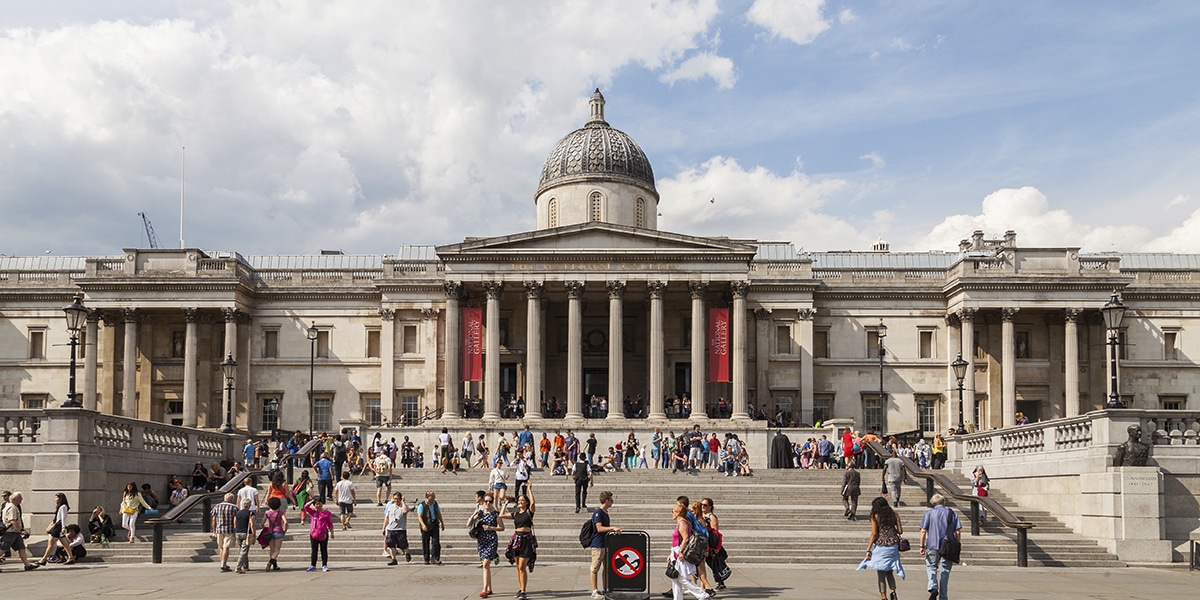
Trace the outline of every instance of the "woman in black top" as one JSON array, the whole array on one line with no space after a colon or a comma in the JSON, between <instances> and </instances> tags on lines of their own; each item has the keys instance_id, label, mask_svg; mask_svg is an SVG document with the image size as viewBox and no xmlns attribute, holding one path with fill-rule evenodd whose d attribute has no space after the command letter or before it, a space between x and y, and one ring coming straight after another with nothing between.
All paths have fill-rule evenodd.
<instances>
[{"instance_id":1,"label":"woman in black top","mask_svg":"<svg viewBox=\"0 0 1200 600\"><path fill-rule=\"evenodd\" d=\"M192 473L192 478L193 482L192 487L192 491L205 491L209 478L207 469L205 468L203 464L198 462L195 466Z\"/></svg>"},{"instance_id":2,"label":"woman in black top","mask_svg":"<svg viewBox=\"0 0 1200 600\"><path fill-rule=\"evenodd\" d=\"M235 571L239 573L245 573L250 569L249 560L249 552L252 544L255 540L254 527L256 512L251 509L252 501L247 498L241 500L239 509L235 514L235 521L234 534L239 546L239 556Z\"/></svg>"},{"instance_id":3,"label":"woman in black top","mask_svg":"<svg viewBox=\"0 0 1200 600\"><path fill-rule=\"evenodd\" d=\"M511 513L501 513L500 519L511 519L514 527L514 533L504 554L511 564L515 563L519 590L517 597L522 599L526 598L526 590L528 579L528 575L533 569L536 558L537 541L533 533L533 521L535 510L535 504L531 483L524 488L529 492L527 496L523 495L518 497L516 511Z\"/></svg>"}]
</instances>

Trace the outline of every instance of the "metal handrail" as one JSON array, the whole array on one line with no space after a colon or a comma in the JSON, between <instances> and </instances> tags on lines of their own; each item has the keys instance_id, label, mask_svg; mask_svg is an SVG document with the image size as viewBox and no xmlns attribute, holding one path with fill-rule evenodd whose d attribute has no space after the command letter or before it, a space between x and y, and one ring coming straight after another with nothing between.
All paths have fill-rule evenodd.
<instances>
[{"instance_id":1,"label":"metal handrail","mask_svg":"<svg viewBox=\"0 0 1200 600\"><path fill-rule=\"evenodd\" d=\"M234 492L242 487L244 480L249 477L268 476L271 470L258 470L241 472L232 478L217 491L190 495L162 516L146 520L146 524L153 526L152 559L153 564L161 564L166 525L177 523L198 504L203 504L203 514L201 518L202 532L211 533L211 508L213 499L222 499L226 493ZM286 455L288 478L290 484L292 472L292 460L296 457L306 457L322 442L318 437L311 440L295 453Z\"/></svg>"},{"instance_id":2,"label":"metal handrail","mask_svg":"<svg viewBox=\"0 0 1200 600\"><path fill-rule=\"evenodd\" d=\"M990 496L980 497L963 491L953 480L941 473L923 470L910 459L894 453L887 447L879 442L867 441L866 446L881 457L899 456L911 476L924 479L927 501L933 496L935 483L941 488L945 497L958 501L971 503L971 536L980 536L980 505L985 506L1002 525L1016 529L1017 534L1017 567L1028 567L1028 531L1036 525L1014 515Z\"/></svg>"}]
</instances>

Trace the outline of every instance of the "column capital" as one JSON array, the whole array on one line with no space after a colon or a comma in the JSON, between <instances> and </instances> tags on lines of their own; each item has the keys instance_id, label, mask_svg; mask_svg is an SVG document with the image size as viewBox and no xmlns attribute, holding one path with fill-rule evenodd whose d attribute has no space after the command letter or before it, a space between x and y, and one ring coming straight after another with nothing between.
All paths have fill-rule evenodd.
<instances>
[{"instance_id":1,"label":"column capital","mask_svg":"<svg viewBox=\"0 0 1200 600\"><path fill-rule=\"evenodd\" d=\"M740 298L745 299L748 293L750 285L749 281L742 280L740 281L735 281L730 283L731 290L734 298Z\"/></svg>"},{"instance_id":2,"label":"column capital","mask_svg":"<svg viewBox=\"0 0 1200 600\"><path fill-rule=\"evenodd\" d=\"M1078 308L1068 308L1064 310L1064 321L1066 322L1075 323L1083 313L1083 310Z\"/></svg>"},{"instance_id":3,"label":"column capital","mask_svg":"<svg viewBox=\"0 0 1200 600\"><path fill-rule=\"evenodd\" d=\"M463 286L462 282L458 281L447 281L443 283L443 290L449 300L459 300L462 294Z\"/></svg>"},{"instance_id":4,"label":"column capital","mask_svg":"<svg viewBox=\"0 0 1200 600\"><path fill-rule=\"evenodd\" d=\"M768 319L772 312L771 310L760 306L753 311L757 319L762 320Z\"/></svg>"},{"instance_id":5,"label":"column capital","mask_svg":"<svg viewBox=\"0 0 1200 600\"><path fill-rule=\"evenodd\" d=\"M540 300L544 292L545 286L544 282L540 281L525 281L523 285L528 299L533 300Z\"/></svg>"},{"instance_id":6,"label":"column capital","mask_svg":"<svg viewBox=\"0 0 1200 600\"><path fill-rule=\"evenodd\" d=\"M689 291L693 299L702 299L709 285L707 282L697 281L689 281L688 286Z\"/></svg>"},{"instance_id":7,"label":"column capital","mask_svg":"<svg viewBox=\"0 0 1200 600\"><path fill-rule=\"evenodd\" d=\"M817 310L810 308L803 308L798 311L799 318L803 321L808 321L812 320L815 316Z\"/></svg>"},{"instance_id":8,"label":"column capital","mask_svg":"<svg viewBox=\"0 0 1200 600\"><path fill-rule=\"evenodd\" d=\"M199 314L199 309L195 308L183 308L182 312L186 323L194 323L198 322Z\"/></svg>"},{"instance_id":9,"label":"column capital","mask_svg":"<svg viewBox=\"0 0 1200 600\"><path fill-rule=\"evenodd\" d=\"M606 281L606 288L610 299L614 299L619 300L623 298L626 288L626 282L617 280Z\"/></svg>"},{"instance_id":10,"label":"column capital","mask_svg":"<svg viewBox=\"0 0 1200 600\"><path fill-rule=\"evenodd\" d=\"M125 323L137 323L139 318L140 313L138 309L134 308L124 308L120 310L122 318Z\"/></svg>"},{"instance_id":11,"label":"column capital","mask_svg":"<svg viewBox=\"0 0 1200 600\"><path fill-rule=\"evenodd\" d=\"M1011 307L1009 308L1002 308L1001 313L1002 321L1007 322L1012 322L1015 320L1016 316L1020 309Z\"/></svg>"},{"instance_id":12,"label":"column capital","mask_svg":"<svg viewBox=\"0 0 1200 600\"><path fill-rule=\"evenodd\" d=\"M394 309L385 308L381 308L378 312L380 317L382 321L386 322L390 322L394 320L395 313Z\"/></svg>"},{"instance_id":13,"label":"column capital","mask_svg":"<svg viewBox=\"0 0 1200 600\"><path fill-rule=\"evenodd\" d=\"M581 299L585 290L585 282L581 281L566 281L564 283L569 299Z\"/></svg>"},{"instance_id":14,"label":"column capital","mask_svg":"<svg viewBox=\"0 0 1200 600\"><path fill-rule=\"evenodd\" d=\"M968 322L973 321L977 313L977 309L973 308L962 308L956 313L960 321Z\"/></svg>"},{"instance_id":15,"label":"column capital","mask_svg":"<svg viewBox=\"0 0 1200 600\"><path fill-rule=\"evenodd\" d=\"M486 296L490 300L498 300L503 292L504 284L502 281L486 281L482 283Z\"/></svg>"},{"instance_id":16,"label":"column capital","mask_svg":"<svg viewBox=\"0 0 1200 600\"><path fill-rule=\"evenodd\" d=\"M230 308L222 308L221 310L225 323L236 323L239 318L239 311L235 308Z\"/></svg>"},{"instance_id":17,"label":"column capital","mask_svg":"<svg viewBox=\"0 0 1200 600\"><path fill-rule=\"evenodd\" d=\"M663 281L653 280L647 282L647 287L649 295L652 299L662 299L665 293L667 287L667 283Z\"/></svg>"},{"instance_id":18,"label":"column capital","mask_svg":"<svg viewBox=\"0 0 1200 600\"><path fill-rule=\"evenodd\" d=\"M436 308L425 308L421 310L422 318L426 320L433 320L437 319L440 313L440 309Z\"/></svg>"},{"instance_id":19,"label":"column capital","mask_svg":"<svg viewBox=\"0 0 1200 600\"><path fill-rule=\"evenodd\" d=\"M957 313L952 312L945 315L945 321L949 327L956 327L961 325L961 320Z\"/></svg>"},{"instance_id":20,"label":"column capital","mask_svg":"<svg viewBox=\"0 0 1200 600\"><path fill-rule=\"evenodd\" d=\"M87 323L92 324L97 324L103 317L102 311L97 310L89 310L85 318Z\"/></svg>"}]
</instances>

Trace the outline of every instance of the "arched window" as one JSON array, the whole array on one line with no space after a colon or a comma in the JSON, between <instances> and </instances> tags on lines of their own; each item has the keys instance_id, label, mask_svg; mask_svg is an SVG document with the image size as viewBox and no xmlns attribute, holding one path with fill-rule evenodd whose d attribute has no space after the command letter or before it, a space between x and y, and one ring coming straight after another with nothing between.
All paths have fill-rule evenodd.
<instances>
[{"instance_id":1,"label":"arched window","mask_svg":"<svg viewBox=\"0 0 1200 600\"><path fill-rule=\"evenodd\" d=\"M600 192L593 192L590 197L590 221L602 221L603 216L602 203L602 196Z\"/></svg>"},{"instance_id":2,"label":"arched window","mask_svg":"<svg viewBox=\"0 0 1200 600\"><path fill-rule=\"evenodd\" d=\"M639 196L636 201L636 226L640 228L645 228L645 200Z\"/></svg>"},{"instance_id":3,"label":"arched window","mask_svg":"<svg viewBox=\"0 0 1200 600\"><path fill-rule=\"evenodd\" d=\"M556 198L551 198L548 202L548 226L553 228L558 226L558 204Z\"/></svg>"}]
</instances>

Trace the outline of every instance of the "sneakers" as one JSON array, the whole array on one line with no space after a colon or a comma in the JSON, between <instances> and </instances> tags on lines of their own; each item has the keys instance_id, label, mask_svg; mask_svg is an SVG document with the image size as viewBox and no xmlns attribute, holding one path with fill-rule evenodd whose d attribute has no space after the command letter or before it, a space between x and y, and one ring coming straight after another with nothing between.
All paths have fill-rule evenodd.
<instances>
[{"instance_id":1,"label":"sneakers","mask_svg":"<svg viewBox=\"0 0 1200 600\"><path fill-rule=\"evenodd\" d=\"M407 552L405 553L405 557L406 563L411 562L412 558L412 557L411 553Z\"/></svg>"},{"instance_id":2,"label":"sneakers","mask_svg":"<svg viewBox=\"0 0 1200 600\"><path fill-rule=\"evenodd\" d=\"M36 563L32 563L24 566L24 570L27 571L31 571L36 569L40 566Z\"/></svg>"},{"instance_id":3,"label":"sneakers","mask_svg":"<svg viewBox=\"0 0 1200 600\"><path fill-rule=\"evenodd\" d=\"M591 591L591 595L590 597L594 599L600 599L604 598L604 595L601 591L597 590L593 590Z\"/></svg>"},{"instance_id":4,"label":"sneakers","mask_svg":"<svg viewBox=\"0 0 1200 600\"><path fill-rule=\"evenodd\" d=\"M387 557L392 556L386 551L384 551L381 555L381 557Z\"/></svg>"},{"instance_id":5,"label":"sneakers","mask_svg":"<svg viewBox=\"0 0 1200 600\"><path fill-rule=\"evenodd\" d=\"M244 568L238 567L235 571L236 574L243 574L247 571Z\"/></svg>"},{"instance_id":6,"label":"sneakers","mask_svg":"<svg viewBox=\"0 0 1200 600\"><path fill-rule=\"evenodd\" d=\"M327 565L323 565L322 567L322 571L325 572L329 572L330 570L330 569Z\"/></svg>"},{"instance_id":7,"label":"sneakers","mask_svg":"<svg viewBox=\"0 0 1200 600\"><path fill-rule=\"evenodd\" d=\"M389 566L394 566L398 565L398 561L396 559L392 559L391 561L386 564Z\"/></svg>"},{"instance_id":8,"label":"sneakers","mask_svg":"<svg viewBox=\"0 0 1200 600\"><path fill-rule=\"evenodd\" d=\"M221 572L230 572L233 570L227 565L223 565L219 568Z\"/></svg>"},{"instance_id":9,"label":"sneakers","mask_svg":"<svg viewBox=\"0 0 1200 600\"><path fill-rule=\"evenodd\" d=\"M313 572L316 570L315 566L310 566L306 568L306 572Z\"/></svg>"}]
</instances>

